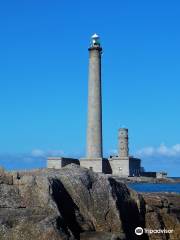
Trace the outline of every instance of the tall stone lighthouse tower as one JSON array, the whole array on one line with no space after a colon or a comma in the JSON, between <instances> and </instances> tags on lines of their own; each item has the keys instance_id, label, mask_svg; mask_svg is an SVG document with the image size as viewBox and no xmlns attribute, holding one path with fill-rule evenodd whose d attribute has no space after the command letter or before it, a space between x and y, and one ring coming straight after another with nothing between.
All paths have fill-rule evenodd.
<instances>
[{"instance_id":1,"label":"tall stone lighthouse tower","mask_svg":"<svg viewBox=\"0 0 180 240\"><path fill-rule=\"evenodd\" d=\"M89 71L88 92L88 112L87 133L87 155L86 157L91 159L95 158L102 158L102 109L101 88L101 56L102 48L101 48L98 35L94 34L92 37L92 40L91 45L89 49Z\"/></svg>"},{"instance_id":2,"label":"tall stone lighthouse tower","mask_svg":"<svg viewBox=\"0 0 180 240\"><path fill-rule=\"evenodd\" d=\"M102 137L102 105L101 82L101 57L102 49L100 43L98 34L94 34L91 38L91 44L89 48L89 68L88 91L88 105L87 128L87 141L86 158L81 159L80 164L85 167L89 168L96 172L102 172L102 160L103 156Z\"/></svg>"}]
</instances>

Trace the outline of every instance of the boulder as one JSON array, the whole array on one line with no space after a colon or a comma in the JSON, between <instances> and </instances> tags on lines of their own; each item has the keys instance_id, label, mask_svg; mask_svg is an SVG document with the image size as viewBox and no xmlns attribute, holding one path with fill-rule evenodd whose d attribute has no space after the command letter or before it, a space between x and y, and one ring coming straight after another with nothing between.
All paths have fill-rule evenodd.
<instances>
[{"instance_id":1,"label":"boulder","mask_svg":"<svg viewBox=\"0 0 180 240\"><path fill-rule=\"evenodd\" d=\"M80 239L85 240L111 240L162 239L178 239L179 215L179 196L167 195L140 194L130 189L123 183L119 180L109 175L95 173L90 170L71 164L59 170L46 169L35 171L12 173L7 176L13 179L12 183L4 181L0 182L0 239L5 240L32 240L76 240ZM173 227L175 231L174 235L162 234L157 235L149 234L144 234L138 237L135 233L135 228L140 226L143 228L168 228Z\"/></svg>"}]
</instances>

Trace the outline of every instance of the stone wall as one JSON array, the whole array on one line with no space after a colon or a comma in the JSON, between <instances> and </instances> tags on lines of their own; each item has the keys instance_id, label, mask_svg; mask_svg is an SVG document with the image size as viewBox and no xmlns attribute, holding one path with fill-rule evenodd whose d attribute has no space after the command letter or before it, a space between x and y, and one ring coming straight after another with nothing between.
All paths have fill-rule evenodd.
<instances>
[{"instance_id":1,"label":"stone wall","mask_svg":"<svg viewBox=\"0 0 180 240\"><path fill-rule=\"evenodd\" d=\"M83 158L85 159L80 159L80 166L91 170L94 172L98 172L101 173L103 172L103 162L102 164L103 159L102 158L96 159L89 159Z\"/></svg>"},{"instance_id":2,"label":"stone wall","mask_svg":"<svg viewBox=\"0 0 180 240\"><path fill-rule=\"evenodd\" d=\"M124 177L133 176L139 176L140 174L141 160L137 158L129 157L112 157L107 160L109 160L109 164L111 169L111 174L118 176Z\"/></svg>"},{"instance_id":3,"label":"stone wall","mask_svg":"<svg viewBox=\"0 0 180 240\"><path fill-rule=\"evenodd\" d=\"M61 169L63 167L72 163L79 165L88 169L90 169L95 172L110 174L122 177L135 176L139 176L140 172L141 160L136 158L128 157L112 157L108 159L103 158L91 159L83 158L79 160L77 159L72 158L56 157L49 157L47 161L47 168ZM152 176L155 177L155 175Z\"/></svg>"},{"instance_id":4,"label":"stone wall","mask_svg":"<svg viewBox=\"0 0 180 240\"><path fill-rule=\"evenodd\" d=\"M141 172L141 174L139 175L146 177L150 177L162 179L160 178L166 178L167 177L167 173L165 172Z\"/></svg>"},{"instance_id":5,"label":"stone wall","mask_svg":"<svg viewBox=\"0 0 180 240\"><path fill-rule=\"evenodd\" d=\"M72 158L56 157L49 157L47 161L47 168L50 168L59 169L69 164L73 163L79 165L80 165L79 160L77 159Z\"/></svg>"},{"instance_id":6,"label":"stone wall","mask_svg":"<svg viewBox=\"0 0 180 240\"><path fill-rule=\"evenodd\" d=\"M129 166L130 172L130 176L138 176L140 175L141 167L141 160L137 158L131 157L129 159Z\"/></svg>"},{"instance_id":7,"label":"stone wall","mask_svg":"<svg viewBox=\"0 0 180 240\"><path fill-rule=\"evenodd\" d=\"M112 170L112 174L115 175L123 177L125 177L129 176L129 158L127 157L128 158L112 157L114 158L109 158L109 163Z\"/></svg>"}]
</instances>

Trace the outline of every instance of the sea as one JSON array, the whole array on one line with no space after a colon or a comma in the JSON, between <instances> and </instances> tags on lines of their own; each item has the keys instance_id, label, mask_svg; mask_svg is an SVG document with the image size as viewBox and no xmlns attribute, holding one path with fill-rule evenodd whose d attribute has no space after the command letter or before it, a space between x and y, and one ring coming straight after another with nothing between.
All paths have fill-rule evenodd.
<instances>
[{"instance_id":1,"label":"sea","mask_svg":"<svg viewBox=\"0 0 180 240\"><path fill-rule=\"evenodd\" d=\"M129 187L138 192L160 192L179 193L180 195L180 183L159 183L161 184L157 183L131 183L127 185L129 186Z\"/></svg>"}]
</instances>

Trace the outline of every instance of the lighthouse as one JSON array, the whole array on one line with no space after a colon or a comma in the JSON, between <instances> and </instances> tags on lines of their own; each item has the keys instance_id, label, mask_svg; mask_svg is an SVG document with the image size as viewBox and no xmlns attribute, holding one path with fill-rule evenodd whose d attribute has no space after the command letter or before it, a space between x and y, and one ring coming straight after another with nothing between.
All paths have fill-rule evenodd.
<instances>
[{"instance_id":1,"label":"lighthouse","mask_svg":"<svg viewBox=\"0 0 180 240\"><path fill-rule=\"evenodd\" d=\"M90 48L88 48L89 52L89 61L88 84L88 103L87 120L86 153L86 157L80 160L81 166L87 167L91 169L96 172L102 172L103 147L102 130L102 98L101 75L101 61L102 49L99 36L95 33L91 38Z\"/></svg>"}]
</instances>

